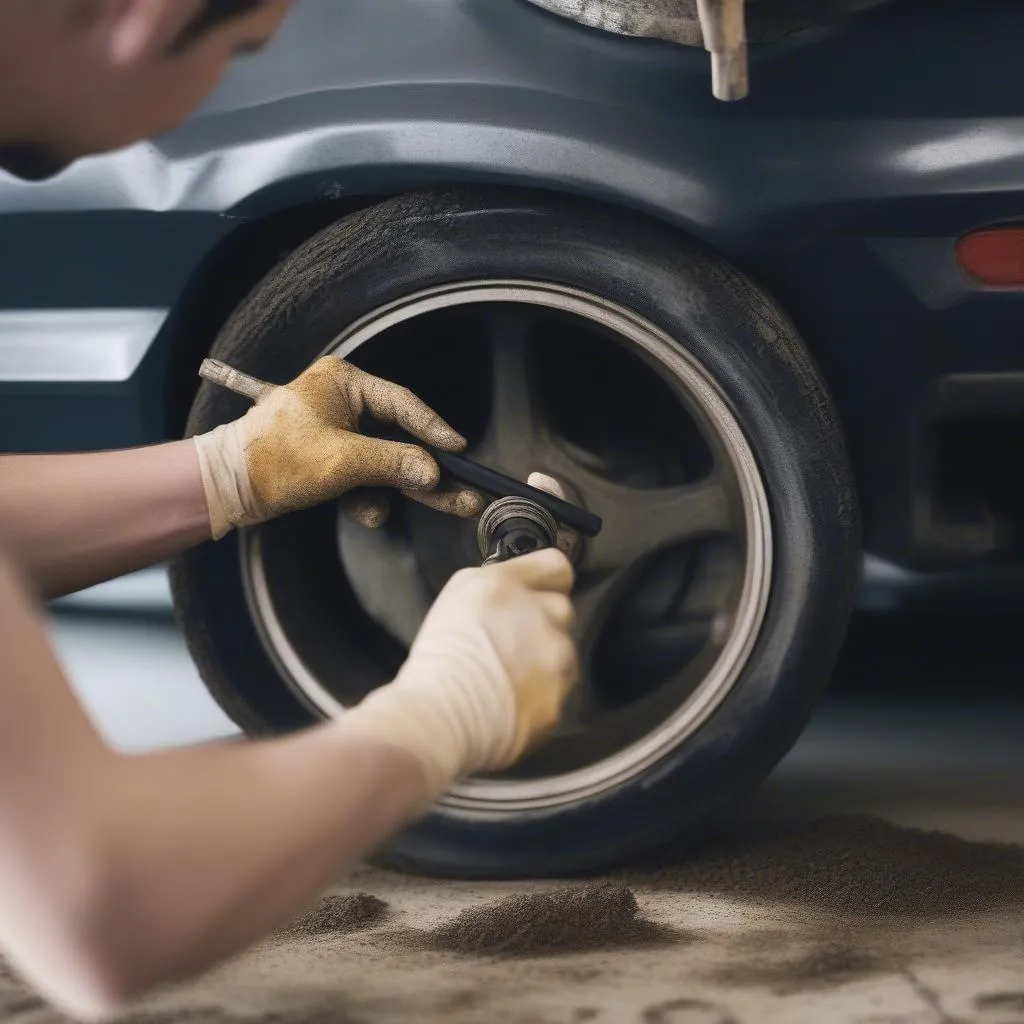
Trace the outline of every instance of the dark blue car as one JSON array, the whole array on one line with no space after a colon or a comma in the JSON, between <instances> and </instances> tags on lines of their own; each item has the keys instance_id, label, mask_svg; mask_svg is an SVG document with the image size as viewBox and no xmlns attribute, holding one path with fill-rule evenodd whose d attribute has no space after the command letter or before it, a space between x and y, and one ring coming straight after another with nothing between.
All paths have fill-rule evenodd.
<instances>
[{"instance_id":1,"label":"dark blue car","mask_svg":"<svg viewBox=\"0 0 1024 1024\"><path fill-rule=\"evenodd\" d=\"M196 370L208 354L268 380L286 382L321 353L334 352L411 387L470 438L473 458L518 477L545 470L606 526L581 552L576 598L584 679L560 732L513 771L465 781L385 851L390 864L455 875L518 875L589 868L682 832L762 778L795 740L832 668L857 592L863 559L918 575L1014 570L1023 558L1024 363L1024 5L1008 0L803 4L789 21L764 16L765 0L751 3L748 98L724 104L711 95L705 49L561 16L588 5L542 0L301 0L281 36L261 58L236 69L204 111L172 136L78 165L44 185L0 180L0 446L8 450L74 450L137 445L206 430L244 412L244 400L200 382ZM478 559L473 526L409 503L379 532L366 531L323 506L194 550L172 567L176 607L193 655L219 704L250 734L291 731L348 707L394 674L429 602L453 571Z\"/></svg>"}]
</instances>

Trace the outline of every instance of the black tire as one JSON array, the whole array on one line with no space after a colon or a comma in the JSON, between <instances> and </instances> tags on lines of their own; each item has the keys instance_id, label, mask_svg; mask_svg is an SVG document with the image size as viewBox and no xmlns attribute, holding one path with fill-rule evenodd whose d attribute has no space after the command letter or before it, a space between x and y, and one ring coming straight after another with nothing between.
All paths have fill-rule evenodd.
<instances>
[{"instance_id":1,"label":"black tire","mask_svg":"<svg viewBox=\"0 0 1024 1024\"><path fill-rule=\"evenodd\" d=\"M791 323L766 294L727 262L655 221L583 202L524 193L422 193L389 200L330 226L284 260L249 296L218 335L211 354L268 380L283 382L298 374L348 324L391 301L438 284L487 278L541 280L583 289L628 308L666 331L692 354L718 383L754 450L768 493L773 529L774 560L769 603L756 645L732 691L699 730L644 775L600 796L554 812L520 814L509 820L480 822L433 814L395 838L381 856L394 866L455 877L506 877L571 873L602 866L678 835L761 780L796 740L834 664L850 615L860 566L859 525L854 491L837 414L817 369ZM241 582L238 539L233 537L186 553L172 568L175 605L194 659L214 698L247 733L258 736L301 728L314 720L277 673L252 624ZM204 384L199 390L188 424L188 434L203 432L244 412L244 400ZM327 592L322 600L344 602L344 595Z\"/></svg>"}]
</instances>

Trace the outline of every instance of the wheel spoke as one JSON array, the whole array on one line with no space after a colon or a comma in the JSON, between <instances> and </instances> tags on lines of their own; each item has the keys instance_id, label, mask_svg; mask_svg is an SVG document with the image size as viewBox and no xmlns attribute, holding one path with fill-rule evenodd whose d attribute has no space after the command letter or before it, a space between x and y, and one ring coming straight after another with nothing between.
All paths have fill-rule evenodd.
<instances>
[{"instance_id":1,"label":"wheel spoke","mask_svg":"<svg viewBox=\"0 0 1024 1024\"><path fill-rule=\"evenodd\" d=\"M733 511L729 492L723 480L716 473L694 484L658 489L637 489L610 482L589 473L577 474L578 486L589 509L602 517L604 522L601 533L589 543L585 569L603 574L637 560L652 552L690 541L728 532L733 524Z\"/></svg>"},{"instance_id":2,"label":"wheel spoke","mask_svg":"<svg viewBox=\"0 0 1024 1024\"><path fill-rule=\"evenodd\" d=\"M530 468L529 461L537 445L546 435L531 383L528 362L530 323L523 310L509 310L496 314L490 326L489 337L492 353L492 397L490 421L486 433L475 454L483 460L491 460L509 471L527 472Z\"/></svg>"},{"instance_id":3,"label":"wheel spoke","mask_svg":"<svg viewBox=\"0 0 1024 1024\"><path fill-rule=\"evenodd\" d=\"M648 490L618 484L576 464L573 475L590 508L604 517L603 530L589 544L573 596L576 618L575 636L580 654L581 682L568 701L559 735L578 733L600 705L590 686L598 641L610 616L642 569L645 555L697 538L727 532L731 522L731 504L728 488L716 472L696 484ZM688 624L694 643L709 636L709 621ZM568 468L563 455L557 459L564 472Z\"/></svg>"},{"instance_id":4,"label":"wheel spoke","mask_svg":"<svg viewBox=\"0 0 1024 1024\"><path fill-rule=\"evenodd\" d=\"M587 662L605 621L633 575L631 566L598 575L592 572L581 573L576 590L573 594L573 603L576 616L575 637L581 653L581 666L585 671Z\"/></svg>"},{"instance_id":5,"label":"wheel spoke","mask_svg":"<svg viewBox=\"0 0 1024 1024\"><path fill-rule=\"evenodd\" d=\"M367 613L405 647L410 647L432 601L420 573L414 554L407 544L384 529L369 530L340 515L337 533L339 554L357 599Z\"/></svg>"}]
</instances>

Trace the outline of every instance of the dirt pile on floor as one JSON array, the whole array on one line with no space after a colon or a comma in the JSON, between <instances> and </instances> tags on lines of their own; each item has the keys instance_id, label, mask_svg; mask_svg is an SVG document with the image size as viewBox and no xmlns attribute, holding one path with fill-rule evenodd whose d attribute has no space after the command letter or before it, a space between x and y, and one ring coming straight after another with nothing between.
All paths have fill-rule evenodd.
<instances>
[{"instance_id":1,"label":"dirt pile on floor","mask_svg":"<svg viewBox=\"0 0 1024 1024\"><path fill-rule=\"evenodd\" d=\"M336 933L347 933L370 927L381 922L387 914L388 904L377 897L366 893L350 894L332 894L324 897L304 915L294 921L283 930L283 934L308 937Z\"/></svg>"},{"instance_id":2,"label":"dirt pile on floor","mask_svg":"<svg viewBox=\"0 0 1024 1024\"><path fill-rule=\"evenodd\" d=\"M467 909L427 934L426 943L436 949L482 955L536 955L600 949L677 940L683 937L641 917L635 896L629 888L615 883L561 888L542 892L518 893L484 905Z\"/></svg>"},{"instance_id":3,"label":"dirt pile on floor","mask_svg":"<svg viewBox=\"0 0 1024 1024\"><path fill-rule=\"evenodd\" d=\"M620 877L660 888L734 896L761 904L777 901L860 915L906 915L929 918L1024 907L1024 847L1005 844L971 842L950 835L899 827L870 816L824 818L796 825L774 827L770 832L722 841L700 852L633 866L620 873Z\"/></svg>"}]
</instances>

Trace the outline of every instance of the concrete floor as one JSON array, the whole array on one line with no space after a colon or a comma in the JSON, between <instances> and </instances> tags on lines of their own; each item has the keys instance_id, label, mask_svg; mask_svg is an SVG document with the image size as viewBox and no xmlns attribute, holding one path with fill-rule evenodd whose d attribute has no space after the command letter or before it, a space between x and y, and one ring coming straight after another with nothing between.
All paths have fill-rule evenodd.
<instances>
[{"instance_id":1,"label":"concrete floor","mask_svg":"<svg viewBox=\"0 0 1024 1024\"><path fill-rule=\"evenodd\" d=\"M334 923L313 937L280 936L200 982L157 999L138 1020L153 1024L182 1020L239 1021L481 1022L727 1024L780 1021L855 1024L1024 1024L1024 860L985 844L995 840L1024 843L1024 702L1013 635L997 650L982 619L968 619L954 651L948 645L954 630L923 621L916 639L868 629L855 636L844 675L794 750L749 805L736 811L740 839L692 866L687 856L605 879L614 888L579 897L627 901L581 922L571 896L560 892L546 909L521 903L544 898L553 882L511 886L430 882L363 867L337 886ZM172 624L161 619L159 592L147 619L67 611L53 621L56 643L69 674L101 730L121 749L142 750L228 735L235 730L204 693ZM449 940L460 912L486 908L488 922L523 915L512 941ZM516 949L523 936L588 931L578 949L553 955ZM877 816L892 823L951 832L973 842L957 845L878 824L858 825L855 815ZM879 878L892 876L891 908L877 902ZM824 815L833 823L808 830L797 823ZM369 920L353 920L351 909L376 907ZM513 893L520 904L495 905ZM780 876L779 848L789 860ZM980 633L974 656L971 632Z\"/></svg>"}]
</instances>

